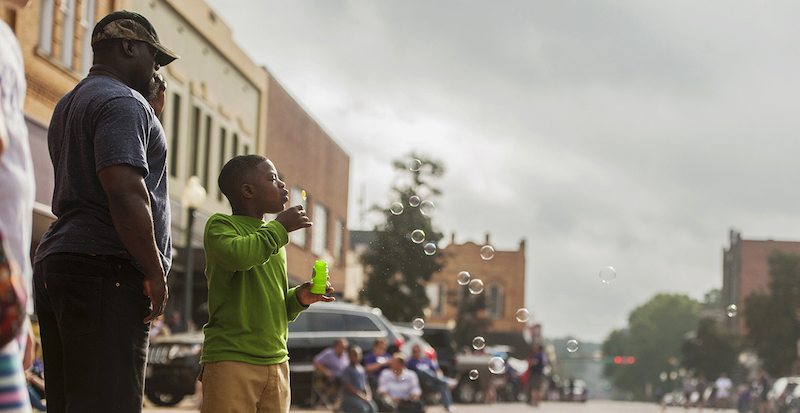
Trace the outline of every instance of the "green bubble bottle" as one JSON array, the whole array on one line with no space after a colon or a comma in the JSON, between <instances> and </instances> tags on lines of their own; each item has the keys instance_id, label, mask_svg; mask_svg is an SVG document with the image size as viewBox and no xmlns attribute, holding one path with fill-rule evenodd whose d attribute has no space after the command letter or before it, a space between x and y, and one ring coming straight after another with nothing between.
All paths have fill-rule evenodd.
<instances>
[{"instance_id":1,"label":"green bubble bottle","mask_svg":"<svg viewBox=\"0 0 800 413\"><path fill-rule=\"evenodd\" d=\"M328 272L327 263L324 261L316 261L314 267L313 285L311 288L311 293L316 294L324 294L327 289L327 284Z\"/></svg>"}]
</instances>

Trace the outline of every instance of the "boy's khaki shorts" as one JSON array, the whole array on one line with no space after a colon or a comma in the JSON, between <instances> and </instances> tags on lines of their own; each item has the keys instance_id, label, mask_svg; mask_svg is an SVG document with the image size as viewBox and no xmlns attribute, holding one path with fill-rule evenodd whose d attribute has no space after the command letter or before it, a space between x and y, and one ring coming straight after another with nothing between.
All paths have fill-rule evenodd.
<instances>
[{"instance_id":1,"label":"boy's khaki shorts","mask_svg":"<svg viewBox=\"0 0 800 413\"><path fill-rule=\"evenodd\" d=\"M201 413L285 413L289 412L290 400L289 368L288 362L264 366L235 361L222 361L203 364L200 375L203 397Z\"/></svg>"}]
</instances>

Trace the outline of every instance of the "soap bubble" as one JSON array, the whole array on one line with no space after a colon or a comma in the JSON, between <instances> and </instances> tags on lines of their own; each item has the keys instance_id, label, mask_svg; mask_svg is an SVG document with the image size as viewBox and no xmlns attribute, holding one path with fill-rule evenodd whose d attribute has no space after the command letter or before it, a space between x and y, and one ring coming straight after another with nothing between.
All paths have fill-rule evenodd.
<instances>
[{"instance_id":1,"label":"soap bubble","mask_svg":"<svg viewBox=\"0 0 800 413\"><path fill-rule=\"evenodd\" d=\"M476 336L472 341L472 347L476 350L482 350L485 346L485 339L481 336Z\"/></svg>"},{"instance_id":2,"label":"soap bubble","mask_svg":"<svg viewBox=\"0 0 800 413\"><path fill-rule=\"evenodd\" d=\"M420 160L418 159L414 159L409 162L408 166L409 170L413 171L415 172L420 170L422 164Z\"/></svg>"},{"instance_id":3,"label":"soap bubble","mask_svg":"<svg viewBox=\"0 0 800 413\"><path fill-rule=\"evenodd\" d=\"M528 310L524 308L520 308L516 313L516 318L518 322L526 322L530 319L530 314Z\"/></svg>"},{"instance_id":4,"label":"soap bubble","mask_svg":"<svg viewBox=\"0 0 800 413\"><path fill-rule=\"evenodd\" d=\"M659 378L661 382L666 382L666 381L668 377L668 373L666 372L661 372L659 376Z\"/></svg>"},{"instance_id":5,"label":"soap bubble","mask_svg":"<svg viewBox=\"0 0 800 413\"><path fill-rule=\"evenodd\" d=\"M474 279L469 282L469 291L474 295L480 294L484 289L484 283L479 279Z\"/></svg>"},{"instance_id":6,"label":"soap bubble","mask_svg":"<svg viewBox=\"0 0 800 413\"><path fill-rule=\"evenodd\" d=\"M505 362L502 357L494 356L489 360L488 367L491 373L496 374L502 374L506 371Z\"/></svg>"},{"instance_id":7,"label":"soap bubble","mask_svg":"<svg viewBox=\"0 0 800 413\"><path fill-rule=\"evenodd\" d=\"M413 242L419 244L423 242L425 239L425 235L424 231L423 231L419 229L412 231L411 236L412 243Z\"/></svg>"},{"instance_id":8,"label":"soap bubble","mask_svg":"<svg viewBox=\"0 0 800 413\"><path fill-rule=\"evenodd\" d=\"M467 285L469 282L471 277L469 273L466 271L462 271L458 273L457 277L457 281L459 285Z\"/></svg>"},{"instance_id":9,"label":"soap bubble","mask_svg":"<svg viewBox=\"0 0 800 413\"><path fill-rule=\"evenodd\" d=\"M491 260L494 256L495 252L494 248L490 245L485 245L481 248L480 252L481 258L484 260Z\"/></svg>"},{"instance_id":10,"label":"soap bubble","mask_svg":"<svg viewBox=\"0 0 800 413\"><path fill-rule=\"evenodd\" d=\"M420 204L420 200L419 196L415 195L412 195L409 199L409 205L412 207L418 207Z\"/></svg>"},{"instance_id":11,"label":"soap bubble","mask_svg":"<svg viewBox=\"0 0 800 413\"><path fill-rule=\"evenodd\" d=\"M413 328L417 330L421 330L423 329L425 325L425 321L421 318L415 318L412 323Z\"/></svg>"},{"instance_id":12,"label":"soap bubble","mask_svg":"<svg viewBox=\"0 0 800 413\"><path fill-rule=\"evenodd\" d=\"M398 202L394 202L390 207L390 210L393 215L399 215L403 212L404 208L402 203Z\"/></svg>"},{"instance_id":13,"label":"soap bubble","mask_svg":"<svg viewBox=\"0 0 800 413\"><path fill-rule=\"evenodd\" d=\"M567 342L567 348L568 352L573 353L577 351L579 347L579 344L577 340L572 339Z\"/></svg>"},{"instance_id":14,"label":"soap bubble","mask_svg":"<svg viewBox=\"0 0 800 413\"><path fill-rule=\"evenodd\" d=\"M435 210L435 205L432 201L426 200L421 202L419 206L420 210L421 213L425 215L432 215Z\"/></svg>"},{"instance_id":15,"label":"soap bubble","mask_svg":"<svg viewBox=\"0 0 800 413\"><path fill-rule=\"evenodd\" d=\"M609 284L615 280L617 274L613 267L608 266L603 268L600 271L599 276L602 282L606 284Z\"/></svg>"},{"instance_id":16,"label":"soap bubble","mask_svg":"<svg viewBox=\"0 0 800 413\"><path fill-rule=\"evenodd\" d=\"M433 255L436 251L437 248L435 244L433 243L426 243L423 248L426 255Z\"/></svg>"},{"instance_id":17,"label":"soap bubble","mask_svg":"<svg viewBox=\"0 0 800 413\"><path fill-rule=\"evenodd\" d=\"M734 304L732 304L728 306L726 310L727 312L727 316L730 318L734 317L737 315L738 311L738 309L736 305Z\"/></svg>"},{"instance_id":18,"label":"soap bubble","mask_svg":"<svg viewBox=\"0 0 800 413\"><path fill-rule=\"evenodd\" d=\"M469 373L469 379L473 381L477 380L479 377L479 373L477 369L471 369Z\"/></svg>"}]
</instances>

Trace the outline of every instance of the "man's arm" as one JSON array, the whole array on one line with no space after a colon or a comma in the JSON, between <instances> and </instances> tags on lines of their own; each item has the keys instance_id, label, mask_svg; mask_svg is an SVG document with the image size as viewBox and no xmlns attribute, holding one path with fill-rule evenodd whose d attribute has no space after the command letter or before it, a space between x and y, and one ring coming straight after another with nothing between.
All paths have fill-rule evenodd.
<instances>
[{"instance_id":1,"label":"man's arm","mask_svg":"<svg viewBox=\"0 0 800 413\"><path fill-rule=\"evenodd\" d=\"M120 164L105 168L98 172L98 176L109 199L109 207L114 226L125 248L144 270L143 293L150 298L152 305L151 313L144 319L144 323L148 323L164 312L168 294L166 283L166 278L155 239L149 194L140 170L130 165Z\"/></svg>"}]
</instances>

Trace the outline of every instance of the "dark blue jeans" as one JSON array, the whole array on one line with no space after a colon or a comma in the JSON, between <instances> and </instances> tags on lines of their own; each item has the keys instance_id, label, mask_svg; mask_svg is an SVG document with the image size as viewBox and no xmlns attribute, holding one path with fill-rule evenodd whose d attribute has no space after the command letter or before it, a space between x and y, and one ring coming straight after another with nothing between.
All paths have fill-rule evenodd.
<instances>
[{"instance_id":1,"label":"dark blue jeans","mask_svg":"<svg viewBox=\"0 0 800 413\"><path fill-rule=\"evenodd\" d=\"M83 254L60 253L50 255L35 265L34 272L35 301L41 335L48 413L99 412L129 413L142 411L145 368L149 326L142 321L149 314L150 300L143 294L143 275L127 260L112 256L95 256Z\"/></svg>"}]
</instances>

